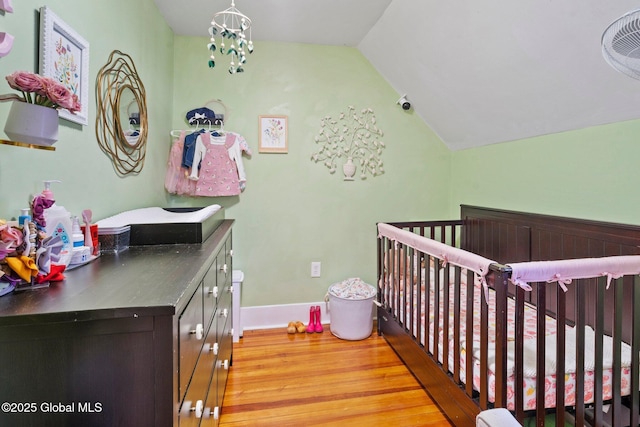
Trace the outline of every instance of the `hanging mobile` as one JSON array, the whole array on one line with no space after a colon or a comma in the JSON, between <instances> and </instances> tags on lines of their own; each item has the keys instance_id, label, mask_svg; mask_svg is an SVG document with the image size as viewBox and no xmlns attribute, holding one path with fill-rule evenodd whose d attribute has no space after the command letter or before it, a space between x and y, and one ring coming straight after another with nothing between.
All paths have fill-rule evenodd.
<instances>
[{"instance_id":1,"label":"hanging mobile","mask_svg":"<svg viewBox=\"0 0 640 427\"><path fill-rule=\"evenodd\" d=\"M221 54L231 55L231 61L228 70L230 74L234 74L244 72L243 66L246 62L245 46L249 53L253 53L253 44L251 38L251 20L245 15L240 12L235 6L235 1L231 0L231 7L223 11L216 13L211 21L211 26L208 31L211 37L210 42L207 46L211 53L208 63L210 68L215 68L215 58L213 54L216 49L215 37L219 35L220 39L219 49ZM232 40L231 47L225 51L224 39ZM244 31L249 30L249 35L248 42ZM234 42L237 41L237 48Z\"/></svg>"}]
</instances>

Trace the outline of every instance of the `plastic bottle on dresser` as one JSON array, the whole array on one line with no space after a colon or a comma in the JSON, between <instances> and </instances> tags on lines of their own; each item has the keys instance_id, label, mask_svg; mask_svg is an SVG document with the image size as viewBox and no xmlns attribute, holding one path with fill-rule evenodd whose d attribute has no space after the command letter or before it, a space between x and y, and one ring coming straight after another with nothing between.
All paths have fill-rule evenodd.
<instances>
[{"instance_id":1,"label":"plastic bottle on dresser","mask_svg":"<svg viewBox=\"0 0 640 427\"><path fill-rule=\"evenodd\" d=\"M31 221L31 217L29 213L30 212L30 208L23 208L22 210L21 208L21 213L19 217L19 222L17 223L21 226L25 224L23 223L26 221Z\"/></svg>"},{"instance_id":2,"label":"plastic bottle on dresser","mask_svg":"<svg viewBox=\"0 0 640 427\"><path fill-rule=\"evenodd\" d=\"M71 214L63 207L54 202L52 206L44 210L44 218L46 223L45 232L48 236L59 236L63 243L58 264L68 266L71 260L73 247ZM44 189L41 195L51 200L55 200L51 187L51 182L62 182L57 180L44 180Z\"/></svg>"},{"instance_id":3,"label":"plastic bottle on dresser","mask_svg":"<svg viewBox=\"0 0 640 427\"><path fill-rule=\"evenodd\" d=\"M76 216L72 216L72 240L73 244L71 262L70 260L70 265L74 265L83 263L89 260L91 255L91 248L84 245L84 235L81 230L79 222L79 218Z\"/></svg>"}]
</instances>

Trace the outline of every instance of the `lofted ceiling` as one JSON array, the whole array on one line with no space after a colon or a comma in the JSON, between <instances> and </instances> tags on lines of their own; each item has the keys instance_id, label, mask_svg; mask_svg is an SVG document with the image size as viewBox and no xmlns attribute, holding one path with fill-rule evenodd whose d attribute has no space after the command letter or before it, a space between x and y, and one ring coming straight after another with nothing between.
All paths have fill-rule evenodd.
<instances>
[{"instance_id":1,"label":"lofted ceiling","mask_svg":"<svg viewBox=\"0 0 640 427\"><path fill-rule=\"evenodd\" d=\"M236 7L253 20L252 35L254 41L277 41L357 47L400 95L406 93L415 113L426 122L450 149L457 150L640 118L640 82L614 70L603 59L600 45L602 33L612 21L632 10L640 8L640 1L620 0L609 2L598 0L492 0L481 2L474 0L323 0L236 0ZM175 34L206 37L212 15L230 6L231 0L154 0Z\"/></svg>"}]
</instances>

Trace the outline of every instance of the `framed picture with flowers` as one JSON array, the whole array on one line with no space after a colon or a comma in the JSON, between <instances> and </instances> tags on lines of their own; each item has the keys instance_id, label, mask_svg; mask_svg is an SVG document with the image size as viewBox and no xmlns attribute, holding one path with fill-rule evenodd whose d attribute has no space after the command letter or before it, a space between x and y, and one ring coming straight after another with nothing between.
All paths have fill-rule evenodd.
<instances>
[{"instance_id":1,"label":"framed picture with flowers","mask_svg":"<svg viewBox=\"0 0 640 427\"><path fill-rule=\"evenodd\" d=\"M63 21L49 7L45 6L40 9L40 36L39 69L41 75L51 78L65 86L72 94L77 96L80 103L80 110L73 113L65 109L59 109L59 117L83 125L88 125L89 90L88 86L89 72L89 43Z\"/></svg>"},{"instance_id":2,"label":"framed picture with flowers","mask_svg":"<svg viewBox=\"0 0 640 427\"><path fill-rule=\"evenodd\" d=\"M261 115L259 118L259 152L268 153L288 153L287 120L287 116L281 115Z\"/></svg>"}]
</instances>

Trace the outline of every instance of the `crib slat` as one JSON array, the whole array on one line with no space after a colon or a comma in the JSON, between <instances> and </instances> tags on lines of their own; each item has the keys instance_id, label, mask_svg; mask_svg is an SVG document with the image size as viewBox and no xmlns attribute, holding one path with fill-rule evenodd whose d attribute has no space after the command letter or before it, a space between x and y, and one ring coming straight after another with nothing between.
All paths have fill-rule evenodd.
<instances>
[{"instance_id":1,"label":"crib slat","mask_svg":"<svg viewBox=\"0 0 640 427\"><path fill-rule=\"evenodd\" d=\"M488 347L488 308L489 302L485 300L484 293L480 305L480 399L479 403L482 410L489 408L488 407Z\"/></svg>"},{"instance_id":2,"label":"crib slat","mask_svg":"<svg viewBox=\"0 0 640 427\"><path fill-rule=\"evenodd\" d=\"M585 406L584 402L585 380L585 352L579 352L575 355L576 361L576 381L575 414L576 425L585 425ZM576 348L584 348L585 344L585 325L586 321L585 304L585 290L587 287L587 281L583 280L578 280L575 287L576 311Z\"/></svg>"},{"instance_id":3,"label":"crib slat","mask_svg":"<svg viewBox=\"0 0 640 427\"><path fill-rule=\"evenodd\" d=\"M494 342L493 347L494 347L496 368L495 377L495 403L496 407L507 407L507 386L506 388L507 378L506 374L507 366L507 344L507 326L507 301L508 275L504 272L496 273L495 286L495 307L496 325Z\"/></svg>"},{"instance_id":4,"label":"crib slat","mask_svg":"<svg viewBox=\"0 0 640 427\"><path fill-rule=\"evenodd\" d=\"M544 374L545 368L546 344L545 340L546 318L546 288L544 284L538 283L536 287L537 306L536 315L536 352L537 356L536 365L536 402L545 402L545 378ZM545 411L544 404L538 404L536 407L536 425L539 427L544 427L544 423Z\"/></svg>"},{"instance_id":5,"label":"crib slat","mask_svg":"<svg viewBox=\"0 0 640 427\"><path fill-rule=\"evenodd\" d=\"M632 301L632 327L631 364L631 378L630 382L631 390L640 390L640 299L640 276L635 275L633 279L633 284L631 297ZM630 402L631 416L630 425L637 426L640 422L640 397L639 393L631 393Z\"/></svg>"},{"instance_id":6,"label":"crib slat","mask_svg":"<svg viewBox=\"0 0 640 427\"><path fill-rule=\"evenodd\" d=\"M597 294L596 303L595 340L594 350L595 350L594 360L596 360L594 372L594 408L602 408L603 402L603 364L596 361L603 361L603 347L605 296L606 278L597 279L596 294ZM603 413L599 410L595 410L594 415L593 424L598 426L602 425Z\"/></svg>"},{"instance_id":7,"label":"crib slat","mask_svg":"<svg viewBox=\"0 0 640 427\"><path fill-rule=\"evenodd\" d=\"M442 361L443 369L447 372L449 372L449 363L448 359L449 355L449 346L448 344L450 339L449 334L449 327L451 315L450 294L450 267L448 263L443 269L444 273L444 279L441 285L443 288L443 327L442 336L443 334L442 343Z\"/></svg>"},{"instance_id":8,"label":"crib slat","mask_svg":"<svg viewBox=\"0 0 640 427\"><path fill-rule=\"evenodd\" d=\"M621 358L622 328L623 302L623 279L616 279L612 285L614 292L614 314L613 342L612 389L613 393L611 405L613 409L612 414L612 426L617 427L623 426L621 402Z\"/></svg>"},{"instance_id":9,"label":"crib slat","mask_svg":"<svg viewBox=\"0 0 640 427\"><path fill-rule=\"evenodd\" d=\"M518 367L523 366L524 346L524 303L526 298L524 289L520 287L516 287L515 306L515 338L514 361L516 366L514 380L514 384L524 384L524 380L523 369L518 369ZM524 387L514 387L514 401L516 416L517 420L522 423L524 419Z\"/></svg>"},{"instance_id":10,"label":"crib slat","mask_svg":"<svg viewBox=\"0 0 640 427\"><path fill-rule=\"evenodd\" d=\"M400 287L401 285L400 268L394 268L394 284L396 284L393 288L395 291L395 301L394 312L399 313L405 313L406 310L398 311L401 306L402 308L401 302L402 303L401 299L402 293ZM400 266L400 252L401 244L396 244L396 249L394 253L394 266ZM405 324L404 319L398 316L398 319L403 326Z\"/></svg>"},{"instance_id":11,"label":"crib slat","mask_svg":"<svg viewBox=\"0 0 640 427\"><path fill-rule=\"evenodd\" d=\"M429 346L431 335L431 329L430 325L431 311L430 296L432 292L432 287L434 286L431 275L425 273L425 311L424 328L425 332L424 345L427 352L431 352L431 348ZM432 262L435 262L431 256L427 256L427 266L430 266ZM434 305L435 303L435 295L434 297ZM428 271L426 266L425 271Z\"/></svg>"},{"instance_id":12,"label":"crib slat","mask_svg":"<svg viewBox=\"0 0 640 427\"><path fill-rule=\"evenodd\" d=\"M474 274L471 270L467 270L467 277L466 284L467 288L466 295L466 333L465 340L466 344L465 363L465 376L466 380L465 391L469 397L473 396L473 356L472 345L474 336L473 335L474 326L473 309L474 298L473 294L474 290Z\"/></svg>"},{"instance_id":13,"label":"crib slat","mask_svg":"<svg viewBox=\"0 0 640 427\"><path fill-rule=\"evenodd\" d=\"M440 312L439 308L442 303L440 296L440 262L438 259L434 259L434 301L433 314L434 318L433 325L433 348L432 353L436 362L439 361L439 333L438 329L440 324Z\"/></svg>"},{"instance_id":14,"label":"crib slat","mask_svg":"<svg viewBox=\"0 0 640 427\"><path fill-rule=\"evenodd\" d=\"M401 262L400 275L400 279L403 285L403 289L401 295L401 305L403 308L404 315L403 318L403 323L406 330L409 331L411 326L410 319L412 310L406 308L412 306L408 305L411 297L411 293L410 283L407 268L407 262L406 262L408 254L407 252L408 248L403 245L400 245L398 255L402 261Z\"/></svg>"},{"instance_id":15,"label":"crib slat","mask_svg":"<svg viewBox=\"0 0 640 427\"><path fill-rule=\"evenodd\" d=\"M460 375L460 359L459 355L461 354L460 338L460 332L461 324L460 313L461 301L460 297L461 283L461 269L459 266L455 266L454 271L454 301L453 306L454 312L453 341L454 345L453 350L453 367L454 379L457 384L461 384Z\"/></svg>"},{"instance_id":16,"label":"crib slat","mask_svg":"<svg viewBox=\"0 0 640 427\"><path fill-rule=\"evenodd\" d=\"M427 306L428 304L428 299L424 300L423 296L423 292L421 290L421 285L424 279L423 274L422 265L424 261L425 256L422 252L418 251L417 254L417 282L415 286L418 288L416 306L417 307L416 320L416 332L414 336L419 345L422 345L422 341L423 322L420 320L423 319L423 300Z\"/></svg>"},{"instance_id":17,"label":"crib slat","mask_svg":"<svg viewBox=\"0 0 640 427\"><path fill-rule=\"evenodd\" d=\"M565 405L565 354L566 331L565 327L566 323L566 294L556 282L555 286L556 294L556 334L556 408L560 408L556 412L556 425L565 426L565 413L563 409Z\"/></svg>"},{"instance_id":18,"label":"crib slat","mask_svg":"<svg viewBox=\"0 0 640 427\"><path fill-rule=\"evenodd\" d=\"M414 306L415 295L414 288L415 290L414 273L414 249L406 246L404 260L405 258L405 271L404 275L405 285L405 300L408 293L409 302L405 311L407 311L409 316L408 323L408 329L412 337L416 337L415 332L415 319Z\"/></svg>"}]
</instances>

